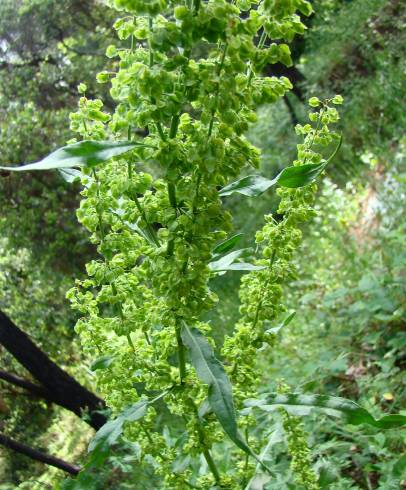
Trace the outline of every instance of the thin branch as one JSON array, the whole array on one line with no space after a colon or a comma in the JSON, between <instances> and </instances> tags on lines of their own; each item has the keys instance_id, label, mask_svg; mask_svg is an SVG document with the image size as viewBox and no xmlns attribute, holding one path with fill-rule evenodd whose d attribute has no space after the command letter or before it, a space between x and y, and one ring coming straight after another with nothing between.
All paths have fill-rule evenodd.
<instances>
[{"instance_id":1,"label":"thin branch","mask_svg":"<svg viewBox=\"0 0 406 490\"><path fill-rule=\"evenodd\" d=\"M79 466L73 465L61 459L41 452L29 446L14 440L0 433L0 444L7 448L24 455L32 459L57 468L62 470L70 474L75 476L79 473L81 469Z\"/></svg>"},{"instance_id":2,"label":"thin branch","mask_svg":"<svg viewBox=\"0 0 406 490\"><path fill-rule=\"evenodd\" d=\"M53 402L52 396L50 392L43 387L37 384L35 384L28 380L20 377L12 373L0 370L0 379L9 383L15 386L23 388L38 397L47 399L49 401Z\"/></svg>"}]
</instances>

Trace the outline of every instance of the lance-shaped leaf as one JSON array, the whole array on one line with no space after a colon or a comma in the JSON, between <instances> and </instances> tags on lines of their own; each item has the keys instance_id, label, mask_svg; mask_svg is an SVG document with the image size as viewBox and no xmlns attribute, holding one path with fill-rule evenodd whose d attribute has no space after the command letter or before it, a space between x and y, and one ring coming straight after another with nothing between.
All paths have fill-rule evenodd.
<instances>
[{"instance_id":1,"label":"lance-shaped leaf","mask_svg":"<svg viewBox=\"0 0 406 490\"><path fill-rule=\"evenodd\" d=\"M220 190L219 193L220 197L224 197L237 193L250 197L254 197L258 196L262 194L272 186L276 184L277 178L270 180L260 175L249 175L229 184Z\"/></svg>"},{"instance_id":2,"label":"lance-shaped leaf","mask_svg":"<svg viewBox=\"0 0 406 490\"><path fill-rule=\"evenodd\" d=\"M114 360L114 355L105 355L98 358L91 364L90 369L91 371L95 371L101 369L105 369L109 367L111 365Z\"/></svg>"},{"instance_id":3,"label":"lance-shaped leaf","mask_svg":"<svg viewBox=\"0 0 406 490\"><path fill-rule=\"evenodd\" d=\"M60 174L66 182L71 183L75 182L76 181L80 181L82 174L82 172L77 169L73 168L63 168L58 170Z\"/></svg>"},{"instance_id":4,"label":"lance-shaped leaf","mask_svg":"<svg viewBox=\"0 0 406 490\"><path fill-rule=\"evenodd\" d=\"M65 146L55 151L40 161L16 167L12 167L0 166L0 169L11 171L46 170L87 166L92 167L98 164L125 153L133 149L141 144L135 142L125 141L114 142L110 141L95 141L85 140L80 142Z\"/></svg>"},{"instance_id":5,"label":"lance-shaped leaf","mask_svg":"<svg viewBox=\"0 0 406 490\"><path fill-rule=\"evenodd\" d=\"M196 371L198 378L204 383L208 385L208 401L212 410L225 432L236 445L245 452L258 460L258 458L249 447L238 430L237 421L232 392L232 387L224 368L222 364L215 356L212 348L202 333L195 328L191 328L184 323L182 327L181 335L183 342L188 349L190 354L190 359ZM261 464L269 471L270 471L261 461Z\"/></svg>"},{"instance_id":6,"label":"lance-shaped leaf","mask_svg":"<svg viewBox=\"0 0 406 490\"><path fill-rule=\"evenodd\" d=\"M212 272L225 272L231 270L239 270L248 271L257 270L261 270L265 268L264 266L257 266L250 263L242 262L234 262L238 259L243 255L250 249L239 249L228 254L218 259L209 263L209 267Z\"/></svg>"},{"instance_id":7,"label":"lance-shaped leaf","mask_svg":"<svg viewBox=\"0 0 406 490\"><path fill-rule=\"evenodd\" d=\"M266 411L269 411L277 407L282 407L299 415L307 415L311 409L320 409L330 415L342 417L348 423L354 425L367 424L382 429L387 429L406 425L406 416L398 414L386 415L378 419L376 419L365 409L354 402L345 398L322 395L307 395L294 393L284 394L270 393L262 400L247 400L246 406L256 406Z\"/></svg>"},{"instance_id":8,"label":"lance-shaped leaf","mask_svg":"<svg viewBox=\"0 0 406 490\"><path fill-rule=\"evenodd\" d=\"M152 400L141 400L128 407L114 419L109 421L100 428L89 444L88 451L91 455L90 459L86 466L87 467L97 467L107 458L111 446L116 443L123 433L125 422L134 422L142 418L147 412L148 406L154 403L165 396L170 390L166 390Z\"/></svg>"},{"instance_id":9,"label":"lance-shaped leaf","mask_svg":"<svg viewBox=\"0 0 406 490\"><path fill-rule=\"evenodd\" d=\"M226 253L233 249L236 244L240 241L243 235L242 232L231 237L217 245L212 251L213 255L221 255Z\"/></svg>"},{"instance_id":10,"label":"lance-shaped leaf","mask_svg":"<svg viewBox=\"0 0 406 490\"><path fill-rule=\"evenodd\" d=\"M92 466L98 466L105 460L108 455L111 446L116 443L123 432L125 421L135 421L141 419L146 414L148 405L149 404L148 400L142 400L127 408L119 415L114 419L109 421L98 430L95 436L91 441L88 448L88 452L92 452L90 461L87 465Z\"/></svg>"},{"instance_id":11,"label":"lance-shaped leaf","mask_svg":"<svg viewBox=\"0 0 406 490\"><path fill-rule=\"evenodd\" d=\"M328 159L317 164L306 164L287 167L280 172L275 178L271 180L259 175L253 175L247 176L229 184L219 191L219 195L222 197L237 193L250 197L255 197L262 194L271 187L277 184L283 187L290 188L297 188L305 186L311 183L316 179L335 156L339 150L343 139L340 137L337 147Z\"/></svg>"}]
</instances>

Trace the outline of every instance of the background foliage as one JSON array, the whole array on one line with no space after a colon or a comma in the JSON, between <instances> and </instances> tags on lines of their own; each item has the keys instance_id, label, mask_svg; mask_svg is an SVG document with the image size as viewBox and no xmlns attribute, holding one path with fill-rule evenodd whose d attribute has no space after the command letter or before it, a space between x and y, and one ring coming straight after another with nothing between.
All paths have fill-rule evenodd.
<instances>
[{"instance_id":1,"label":"background foliage","mask_svg":"<svg viewBox=\"0 0 406 490\"><path fill-rule=\"evenodd\" d=\"M383 412L404 411L406 395L404 377L406 336L405 289L406 252L405 247L406 141L404 137L405 115L400 102L405 99L406 6L399 0L316 0L308 32L295 51L296 65L304 77L300 87L305 96L341 93L346 101L342 114L344 145L319 196L320 217L307 228L299 259L300 278L288 292L290 307L298 312L296 318L280 332L272 359L264 357L264 390L281 378L295 389L346 396L370 409L379 405ZM0 150L2 164L34 161L69 139L67 117L77 104L77 84L86 83L89 95L101 96L111 110L108 94L94 80L94 74L105 66L104 50L109 45L114 14L97 1L5 0L0 4ZM88 362L80 353L73 331L75 318L64 300L64 294L92 252L75 216L79 188L68 184L57 174L26 174L23 178L2 173L0 180L1 219L0 305L51 357L84 383L93 384ZM307 419L317 470L324 489L393 489L405 486L405 436L395 431L383 434L373 429L366 433L354 428L344 434L337 423L315 415ZM0 396L6 408L0 415L0 430L70 461L80 461L92 432L78 419L45 403L29 400L1 384ZM307 113L299 97L290 94L290 111L284 102L260 109L258 122L249 131L250 140L263 149L262 174L270 178L293 158L296 141L292 123L292 111L301 122ZM57 487L62 474L0 449L0 489ZM134 447L127 443L118 449L103 472L94 477L93 488L151 488L151 475L136 472ZM275 209L277 201L271 190L262 200L232 198L228 201L236 215L236 228L244 232L244 245L252 247L252 233L262 224L263 214ZM227 295L216 311L216 323L225 325L217 334L220 340L233 325L239 276L237 272L216 280L215 287ZM267 457L276 463L281 476L266 487L258 480L255 488L297 488L290 476L282 430L272 433L273 445ZM10 356L1 350L0 368L26 375Z\"/></svg>"}]
</instances>

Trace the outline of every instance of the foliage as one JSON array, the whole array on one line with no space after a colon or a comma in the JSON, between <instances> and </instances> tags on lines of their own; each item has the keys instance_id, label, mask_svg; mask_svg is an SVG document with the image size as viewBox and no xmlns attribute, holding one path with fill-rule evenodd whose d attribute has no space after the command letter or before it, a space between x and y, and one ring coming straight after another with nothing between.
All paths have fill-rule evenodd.
<instances>
[{"instance_id":1,"label":"foliage","mask_svg":"<svg viewBox=\"0 0 406 490\"><path fill-rule=\"evenodd\" d=\"M282 198L278 211L275 197L269 191L260 201L229 193L229 189L249 195L259 194L276 181L284 162L294 160L294 142L278 94L267 93L271 105L249 99L266 79L259 76L264 64L255 56L262 49L274 64L276 54L288 64L287 52L264 41L262 46L235 42L242 26L231 8L220 16L213 9L225 6L222 2L187 2L175 10L175 18L155 16L166 3L116 1L131 14L115 23L122 43L108 47L111 66L97 76L99 83L113 82L112 96L119 104L114 114L104 111L91 78L83 81L79 111L71 116L71 127L85 139L119 141L131 140L138 148L98 167L63 171L66 181L83 180L83 200L78 214L102 257L88 264L89 279L77 282L76 305L86 316L77 324L95 375L116 416L94 439L85 470L77 480L66 481L63 488L188 488L192 485L211 489L217 479L227 488L399 488L402 473L401 434L347 426L345 432L330 418L303 407L267 413L244 412L246 397L264 393L259 399L277 400L292 389L274 380L283 375L302 401L311 393L338 394L353 399L375 419L402 408L403 292L401 288L403 252L398 253L405 228L396 225L402 214L402 179L381 177L382 167L389 168L403 118L394 101L402 89L398 82L402 67L396 48L403 16L402 2L319 1L299 67L305 73L309 92L330 95L332 87L346 95L343 157L325 170L342 182L344 174L354 177L364 165L380 163L374 177L389 193L374 200L385 203L382 221L377 218L372 230L354 223L354 218L362 220L357 207L375 217L375 208L364 206L366 191L354 184L346 193L329 184L323 187L314 224L304 228L306 239L299 255L295 254L303 227L292 218L311 218L316 189L312 175L308 187L278 190ZM76 267L86 259L73 222L65 237L57 230L58 246L46 252L45 261L62 253L57 269L71 253ZM255 174L237 154L241 151L258 166L258 153L242 136L255 114L239 107L246 105L260 115L260 123L249 127L250 140L263 149L261 175ZM9 215L14 222L21 221L20 232L12 244L20 246L25 237L34 237L32 248L42 241L34 232L38 207L30 216ZM26 116L18 106L11 119L32 132L31 120L43 114L31 105ZM304 123L305 111L296 100L293 106L303 124L299 128L311 150L320 151L311 142L315 130ZM61 184L72 217L78 185L67 185L55 174L45 178ZM335 149L333 144L321 162L308 160L299 144L300 163L322 170ZM51 145L35 136L42 149L29 157L3 159L4 164L41 158ZM78 76L101 68L101 63L88 57L96 66L83 69L78 55L71 63ZM62 129L65 112L48 111L56 131ZM248 84L243 85L234 70L245 74L241 61L251 60ZM268 220L252 250L252 237L266 212ZM266 25L271 38L280 36L281 23ZM37 287L55 279L37 275ZM240 293L241 319L237 308L239 280L243 273ZM247 455L242 454L224 435L222 428ZM106 43L108 30L99 31L101 45ZM144 132L147 147L140 148L139 133ZM300 310L295 321L283 311ZM245 30L253 17L243 11ZM45 230L55 230L55 221L47 220ZM53 2L42 1L25 3L42 7ZM113 103L104 91L103 98L109 110ZM294 17L288 27L302 30ZM316 109L320 101L312 97L309 104ZM32 312L34 325L42 307ZM24 177L30 194L32 177ZM15 315L20 315L21 303L16 302ZM228 212L232 212L234 225L232 232ZM183 6L197 14L186 16ZM60 205L57 194L51 207ZM289 167L302 173L302 165ZM20 200L28 203L25 189ZM73 50L63 50L63 60ZM379 43L370 37L378 32ZM103 439L103 430L113 436ZM246 41L254 31L242 35ZM147 9L154 19L150 25ZM29 283L32 274L26 265Z\"/></svg>"}]
</instances>

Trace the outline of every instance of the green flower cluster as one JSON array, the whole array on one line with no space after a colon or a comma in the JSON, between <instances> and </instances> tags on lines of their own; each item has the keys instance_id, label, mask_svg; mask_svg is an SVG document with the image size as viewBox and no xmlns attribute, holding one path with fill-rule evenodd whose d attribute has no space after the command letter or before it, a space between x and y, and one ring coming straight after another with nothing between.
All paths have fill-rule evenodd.
<instances>
[{"instance_id":1,"label":"green flower cluster","mask_svg":"<svg viewBox=\"0 0 406 490\"><path fill-rule=\"evenodd\" d=\"M223 207L217 190L247 166L258 168L261 154L244 138L244 132L256 118L255 109L260 104L275 102L292 87L286 77L261 77L261 70L266 63L291 63L289 47L283 43L270 43L271 38L289 40L305 29L296 12L311 13L310 3L303 0L252 1L200 0L111 0L110 4L127 15L114 24L122 45L108 47L107 55L116 60L116 72L102 72L97 76L100 83L111 82L111 96L118 104L113 116L103 113L101 102L81 98L78 113L71 115L72 129L85 139L130 139L138 146L131 152L93 169L84 169L82 174L83 192L78 218L89 231L101 257L87 264L88 277L67 293L74 307L83 314L76 327L87 353L107 361L96 371L99 388L115 415L130 404L168 390L159 412L173 423L173 438L182 425L181 443L175 444L168 440L162 423L157 423L157 407L150 407L146 416L126 427L126 436L138 443L142 463L152 464L167 488L240 488L254 466L236 461L235 470L220 474L210 454L213 444L225 440L213 413L198 414L208 390L186 362L181 330L183 324L193 325L210 340L210 326L199 319L217 303L217 297L209 288L211 273L208 265L215 245L227 237L232 228L231 216ZM295 273L290 259L300 240L299 224L311 216L315 184L299 190L283 190L279 212L286 216L279 224L269 215L266 226L256 237L264 255L257 263L265 268L244 277L241 292L243 316L232 337L226 340L223 351L240 399L248 393L247 385L254 387L258 376L254 362L257 351L264 341L273 343L273 335L265 332L266 321L275 319L281 311L282 284ZM327 144L334 138L326 126L339 116L326 103L316 117L317 127L297 127L306 136L295 165L320 162L321 157L313 146ZM191 480L191 464L179 464L179 458L192 458L197 466L202 454L210 470ZM147 134L141 141L140 130Z\"/></svg>"},{"instance_id":2,"label":"green flower cluster","mask_svg":"<svg viewBox=\"0 0 406 490\"><path fill-rule=\"evenodd\" d=\"M302 486L307 490L319 490L318 478L312 467L311 452L308 446L307 439L307 435L304 429L300 417L290 415L285 409L280 409L283 419L283 426L287 439L288 451L291 457L291 461L290 466L298 485ZM289 386L281 382L278 389L278 393L286 393L290 391Z\"/></svg>"},{"instance_id":3,"label":"green flower cluster","mask_svg":"<svg viewBox=\"0 0 406 490\"><path fill-rule=\"evenodd\" d=\"M240 305L241 319L236 326L232 336L226 338L223 348L223 355L228 360L229 372L235 387L237 399L242 400L255 395L260 376L259 370L255 368L259 349L265 344L272 345L276 336L268 327L285 309L282 300L283 287L290 280L296 278L296 271L292 261L293 255L301 243L300 225L316 215L312 206L316 195L317 185L313 183L304 187L293 189L279 187L277 192L281 199L276 215L283 215L283 219L278 220L272 214L265 216L266 225L256 233L256 242L263 256L255 263L262 266L262 270L253 271L243 277L240 291L241 307ZM339 118L338 111L329 104L340 104L343 100L334 98L322 102L318 101L319 110L310 113L309 118L314 124L297 125L296 132L304 137L304 141L297 146L298 156L294 166L322 163L321 149L338 139L338 135L330 130L328 125L336 123Z\"/></svg>"}]
</instances>

